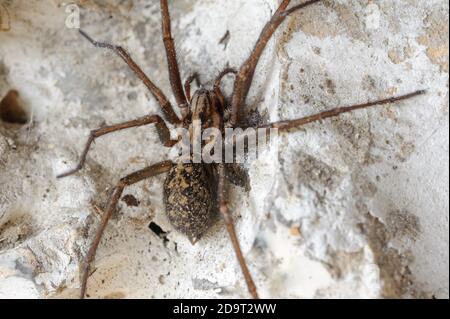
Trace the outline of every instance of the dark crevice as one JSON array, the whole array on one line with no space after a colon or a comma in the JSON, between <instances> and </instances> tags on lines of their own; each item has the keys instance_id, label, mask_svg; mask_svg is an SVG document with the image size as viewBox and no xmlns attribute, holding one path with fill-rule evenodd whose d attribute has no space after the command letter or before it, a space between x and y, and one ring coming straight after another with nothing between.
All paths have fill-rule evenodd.
<instances>
[{"instance_id":1,"label":"dark crevice","mask_svg":"<svg viewBox=\"0 0 450 319\"><path fill-rule=\"evenodd\" d=\"M0 100L0 117L4 122L16 124L20 124L25 125L28 121L28 116L20 100L19 92L15 90L10 90L4 98Z\"/></svg>"},{"instance_id":2,"label":"dark crevice","mask_svg":"<svg viewBox=\"0 0 450 319\"><path fill-rule=\"evenodd\" d=\"M165 246L168 244L170 240L167 238L168 232L165 232L160 226L153 222L152 221L149 225L149 229L153 232L160 238L162 239Z\"/></svg>"}]
</instances>

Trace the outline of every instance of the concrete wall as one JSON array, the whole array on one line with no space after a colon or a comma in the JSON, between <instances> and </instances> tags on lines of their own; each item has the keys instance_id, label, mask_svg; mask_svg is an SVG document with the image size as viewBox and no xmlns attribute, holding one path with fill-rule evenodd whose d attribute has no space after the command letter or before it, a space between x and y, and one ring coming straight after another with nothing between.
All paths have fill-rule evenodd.
<instances>
[{"instance_id":1,"label":"concrete wall","mask_svg":"<svg viewBox=\"0 0 450 319\"><path fill-rule=\"evenodd\" d=\"M333 297L381 298L386 297L448 297L449 268L448 197L448 2L443 0L365 1L326 0L291 16L269 44L257 70L247 105L249 117L272 121L309 115L335 107L426 89L427 95L393 105L366 110L306 126L293 134L280 136L278 146L270 148L256 161L247 165L251 179L251 192L231 187L230 197L242 245L262 297L322 298ZM3 1L2 24L6 21L6 8L11 19L11 31L0 32L0 99L11 89L17 89L32 122L22 127L0 121L0 297L76 297L79 285L78 264L87 249L112 186L122 176L168 157L168 151L160 146L154 128L148 127L118 133L98 140L89 155L85 171L61 181L54 177L76 163L90 129L158 112L157 103L122 61L108 52L95 49L65 24L68 13L62 0ZM223 224L219 220L196 246L172 229L163 212L161 176L125 190L139 200L139 207L129 207L122 201L100 246L89 288L90 297L159 297L249 297ZM279 3L274 0L179 0L171 2L174 31L183 78L197 70L207 84L228 64L237 68L249 54L259 32ZM123 45L157 84L169 95L170 88L160 31L159 1L120 1L80 0L81 26L95 38ZM166 231L168 241L159 238L147 227L152 221ZM231 81L227 80L225 92L230 93ZM219 44L228 30L230 36Z\"/></svg>"}]
</instances>

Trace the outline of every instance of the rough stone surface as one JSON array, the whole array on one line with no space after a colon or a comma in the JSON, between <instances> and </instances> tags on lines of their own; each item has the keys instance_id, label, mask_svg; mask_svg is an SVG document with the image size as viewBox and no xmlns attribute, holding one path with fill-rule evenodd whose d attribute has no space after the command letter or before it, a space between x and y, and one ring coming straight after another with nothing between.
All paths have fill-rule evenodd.
<instances>
[{"instance_id":1,"label":"rough stone surface","mask_svg":"<svg viewBox=\"0 0 450 319\"><path fill-rule=\"evenodd\" d=\"M367 298L402 297L449 298L448 142L448 2L443 0L365 1L327 0L290 17L269 44L257 70L247 105L250 115L271 121L308 115L337 106L395 95L425 88L428 95L394 105L362 111L307 126L292 134L280 136L278 147L269 148L257 161L248 164L252 187L249 193L233 186L230 197L243 249L262 296L302 298L350 297ZM79 286L78 265L88 246L112 186L122 176L167 157L169 152L160 145L152 127L134 129L99 139L89 155L86 168L75 176L57 181L55 176L76 163L90 129L158 112L157 103L120 59L107 52L94 49L73 30L65 27L66 7L64 1L1 1L1 24L6 23L5 7L9 12L12 30L0 32L0 99L11 89L18 89L31 122L24 127L0 121L0 298L22 297L37 298L76 297ZM161 176L128 188L125 193L138 206L121 201L101 243L88 291L93 298L249 297L223 224L219 220L195 247L169 225L163 209ZM274 0L172 0L173 26L183 78L197 70L206 83L228 64L237 68L249 53L261 29L279 2ZM79 0L82 27L96 38L123 45L157 84L169 95L170 89L160 30L159 1L113 1ZM163 230L157 234L147 226L152 222ZM230 80L225 91L230 94Z\"/></svg>"}]
</instances>

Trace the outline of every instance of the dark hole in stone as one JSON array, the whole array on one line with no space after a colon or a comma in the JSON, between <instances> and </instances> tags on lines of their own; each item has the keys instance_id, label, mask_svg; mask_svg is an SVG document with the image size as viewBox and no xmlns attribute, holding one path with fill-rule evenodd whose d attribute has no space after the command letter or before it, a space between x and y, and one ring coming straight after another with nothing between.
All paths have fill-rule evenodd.
<instances>
[{"instance_id":1,"label":"dark hole in stone","mask_svg":"<svg viewBox=\"0 0 450 319\"><path fill-rule=\"evenodd\" d=\"M168 233L163 230L160 226L153 222L151 222L149 226L150 230L154 232L159 238L163 239L164 246L165 244L166 246L169 241L169 240L167 237Z\"/></svg>"},{"instance_id":2,"label":"dark hole in stone","mask_svg":"<svg viewBox=\"0 0 450 319\"><path fill-rule=\"evenodd\" d=\"M129 194L127 195L125 195L122 199L122 201L126 203L128 207L138 207L140 204L139 200L134 197L133 195Z\"/></svg>"},{"instance_id":3,"label":"dark hole in stone","mask_svg":"<svg viewBox=\"0 0 450 319\"><path fill-rule=\"evenodd\" d=\"M27 114L24 109L20 100L20 96L18 90L10 90L4 98L0 102L0 118L4 121L8 123L19 124L25 124L28 122L28 118Z\"/></svg>"}]
</instances>

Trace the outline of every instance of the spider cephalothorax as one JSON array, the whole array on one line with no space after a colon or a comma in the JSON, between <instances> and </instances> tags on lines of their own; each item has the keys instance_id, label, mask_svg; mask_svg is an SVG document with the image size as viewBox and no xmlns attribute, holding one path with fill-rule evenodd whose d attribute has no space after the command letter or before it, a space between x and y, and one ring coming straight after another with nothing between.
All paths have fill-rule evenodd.
<instances>
[{"instance_id":1,"label":"spider cephalothorax","mask_svg":"<svg viewBox=\"0 0 450 319\"><path fill-rule=\"evenodd\" d=\"M169 122L176 127L186 129L192 136L193 126L196 122L202 123L200 131L212 128L219 130L219 134L223 134L224 128L238 128L240 122L240 110L244 106L258 62L268 42L276 30L287 17L294 12L322 0L311 0L288 8L291 0L283 0L271 19L264 28L251 54L238 71L228 68L218 75L212 90L200 89L190 98L190 85L195 80L199 83L197 75L190 76L183 87L178 66L174 42L172 37L168 4L167 0L160 0L162 19L163 40L165 45L169 68L170 83L181 114L180 119L165 95L137 65L123 48L109 44L95 41L84 32L79 32L96 47L112 50L125 61L151 92L161 107L165 120L160 115L148 115L138 119L115 125L107 126L92 131L77 167L58 177L64 177L78 172L84 165L90 147L95 139L107 134L125 129L151 124L155 124L163 146L171 147L180 141L171 139L171 135L165 121ZM194 245L207 229L214 213L217 209L223 218L250 293L254 298L258 298L257 290L246 264L235 230L232 216L228 208L227 195L225 184L226 180L241 186L248 187L248 183L241 179L242 174L238 167L220 162L211 165L201 161L195 163L183 162L174 162L167 160L140 170L121 179L114 189L94 240L81 268L82 277L81 298L85 296L90 267L107 224L119 201L126 187L160 174L168 173L164 184L164 201L166 205L166 213L174 228L186 235ZM417 91L402 96L345 107L341 107L300 119L282 121L255 127L255 129L275 128L285 132L303 125L339 115L345 113L378 105L383 105L411 98L424 93L424 91ZM233 93L229 105L225 105L225 100L220 90L221 79L228 73L236 74ZM193 144L192 138L188 141ZM191 153L186 157L191 158Z\"/></svg>"},{"instance_id":2,"label":"spider cephalothorax","mask_svg":"<svg viewBox=\"0 0 450 319\"><path fill-rule=\"evenodd\" d=\"M205 89L201 89L195 92L190 102L189 124L191 124L195 121L200 121L202 125L202 129L213 127L221 130L222 125L223 113L223 107L222 102L219 98L214 91L210 91Z\"/></svg>"}]
</instances>

